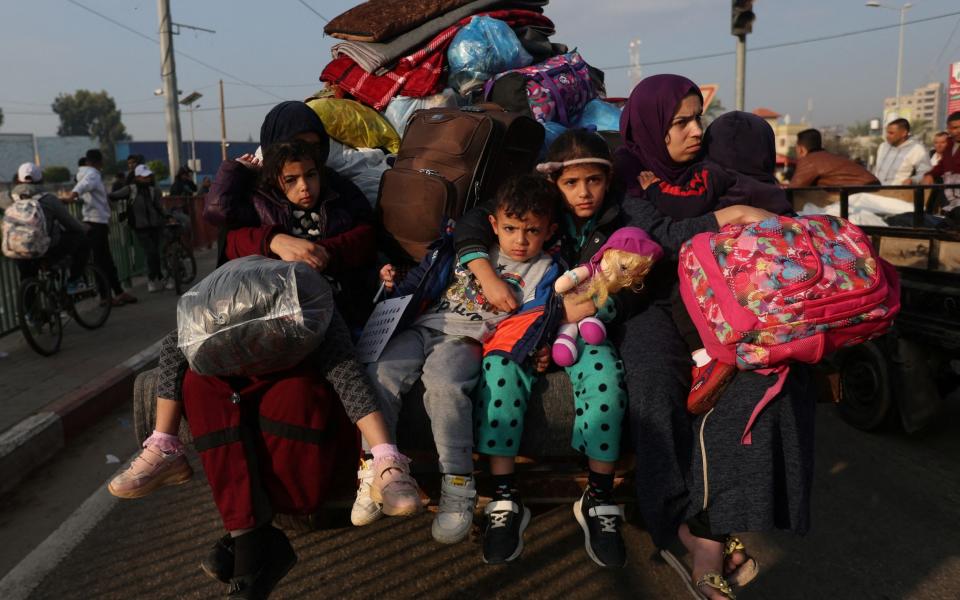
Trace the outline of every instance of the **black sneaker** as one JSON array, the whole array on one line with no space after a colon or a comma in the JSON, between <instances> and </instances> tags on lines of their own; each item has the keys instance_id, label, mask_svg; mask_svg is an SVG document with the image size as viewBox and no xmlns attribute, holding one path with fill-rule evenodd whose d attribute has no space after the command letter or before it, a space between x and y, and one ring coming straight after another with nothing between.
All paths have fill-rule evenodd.
<instances>
[{"instance_id":1,"label":"black sneaker","mask_svg":"<svg viewBox=\"0 0 960 600\"><path fill-rule=\"evenodd\" d=\"M232 536L229 533L218 539L209 552L201 561L200 566L204 573L210 577L222 583L228 583L233 576L234 562L234 545Z\"/></svg>"},{"instance_id":2,"label":"black sneaker","mask_svg":"<svg viewBox=\"0 0 960 600\"><path fill-rule=\"evenodd\" d=\"M523 552L523 533L529 523L531 516L531 511L520 503L510 500L490 501L484 511L485 517L483 527L483 561L488 564L498 564L513 561Z\"/></svg>"},{"instance_id":3,"label":"black sneaker","mask_svg":"<svg viewBox=\"0 0 960 600\"><path fill-rule=\"evenodd\" d=\"M593 498L585 491L581 499L574 503L573 508L574 515L583 530L585 538L585 547L590 558L600 566L623 567L626 561L625 545L622 537L621 530L623 519L622 509L617 504L600 502Z\"/></svg>"},{"instance_id":4,"label":"black sneaker","mask_svg":"<svg viewBox=\"0 0 960 600\"><path fill-rule=\"evenodd\" d=\"M297 557L285 534L281 531L271 526L267 526L263 542L262 554L263 562L258 570L253 573L231 578L228 598L239 600L266 600L279 581L293 568L297 561Z\"/></svg>"}]
</instances>

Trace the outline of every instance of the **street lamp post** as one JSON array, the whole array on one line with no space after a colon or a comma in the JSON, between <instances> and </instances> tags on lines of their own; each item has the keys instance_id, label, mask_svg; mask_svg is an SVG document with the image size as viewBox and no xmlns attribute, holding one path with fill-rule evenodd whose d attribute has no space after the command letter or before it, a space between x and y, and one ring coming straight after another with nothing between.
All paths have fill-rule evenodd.
<instances>
[{"instance_id":1,"label":"street lamp post","mask_svg":"<svg viewBox=\"0 0 960 600\"><path fill-rule=\"evenodd\" d=\"M912 4L908 2L899 7L891 6L883 4L876 0L870 0L865 3L866 7L883 8L898 11L900 15L898 60L896 82L896 95L895 104L897 117L900 117L901 97L902 67L903 65L904 31L905 17L906 11L912 7Z\"/></svg>"},{"instance_id":2,"label":"street lamp post","mask_svg":"<svg viewBox=\"0 0 960 600\"><path fill-rule=\"evenodd\" d=\"M198 92L194 91L186 97L180 100L180 103L188 107L190 116L191 144L191 169L193 172L193 177L195 184L197 171L196 160L195 137L193 112L197 105L196 102L203 96Z\"/></svg>"}]
</instances>

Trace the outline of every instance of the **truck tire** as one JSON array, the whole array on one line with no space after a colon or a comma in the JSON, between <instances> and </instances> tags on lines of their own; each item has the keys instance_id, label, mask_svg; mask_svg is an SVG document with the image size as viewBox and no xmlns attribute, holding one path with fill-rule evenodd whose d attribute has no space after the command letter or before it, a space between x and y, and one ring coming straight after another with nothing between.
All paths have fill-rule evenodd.
<instances>
[{"instance_id":1,"label":"truck tire","mask_svg":"<svg viewBox=\"0 0 960 600\"><path fill-rule=\"evenodd\" d=\"M890 421L893 405L889 361L880 346L873 340L843 351L840 360L840 376L841 398L837 408L842 418L853 427L866 431L874 431Z\"/></svg>"}]
</instances>

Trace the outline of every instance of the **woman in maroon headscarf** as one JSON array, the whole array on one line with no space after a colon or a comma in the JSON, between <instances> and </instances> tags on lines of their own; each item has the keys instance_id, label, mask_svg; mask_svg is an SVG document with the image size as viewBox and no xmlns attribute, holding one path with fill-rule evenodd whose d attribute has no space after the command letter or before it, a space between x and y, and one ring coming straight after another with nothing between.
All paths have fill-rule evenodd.
<instances>
[{"instance_id":1,"label":"woman in maroon headscarf","mask_svg":"<svg viewBox=\"0 0 960 600\"><path fill-rule=\"evenodd\" d=\"M632 436L637 458L638 505L644 522L666 561L685 574L687 583L710 598L730 597L730 584L743 586L756 576L757 564L730 533L781 528L804 534L809 525L809 493L812 476L812 439L813 407L803 375L789 378L782 393L763 415L764 439L744 448L737 442L752 409L770 384L765 377L741 371L723 393L714 410L696 418L685 411L691 383L691 351L672 317L673 304L678 303L676 266L677 244L658 239L668 254L646 281L651 297L649 307L626 322L619 348L626 367ZM704 133L701 126L702 98L698 86L678 75L659 75L647 78L635 87L620 119L624 144L615 155L615 169L628 193L623 209L635 217L633 223L644 228L650 219L692 217L684 196L693 204L708 195L711 178L699 176ZM640 182L640 173L647 172L682 191L672 207L652 204ZM744 203L763 205L763 199L776 193L776 187L752 185ZM693 557L692 577L669 549L679 539ZM773 213L754 208L740 207L760 221ZM747 138L737 141L738 150L751 152ZM731 134L718 128L722 142L727 143ZM694 209L693 215L710 211L709 205ZM713 213L721 225L723 209Z\"/></svg>"}]
</instances>

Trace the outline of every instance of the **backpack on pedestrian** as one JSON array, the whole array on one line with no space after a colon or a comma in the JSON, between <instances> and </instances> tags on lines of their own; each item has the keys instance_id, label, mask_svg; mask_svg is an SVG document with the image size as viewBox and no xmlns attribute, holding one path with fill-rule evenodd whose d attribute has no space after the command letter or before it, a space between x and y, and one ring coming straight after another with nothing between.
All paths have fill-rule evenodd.
<instances>
[{"instance_id":1,"label":"backpack on pedestrian","mask_svg":"<svg viewBox=\"0 0 960 600\"><path fill-rule=\"evenodd\" d=\"M413 265L423 258L429 245L440 237L448 219L456 220L468 209L493 197L498 184L514 174L531 172L544 138L544 128L530 117L505 111L497 105L487 105L456 108L440 108L418 111L411 119L404 133L394 167L383 174L378 195L379 241L394 264Z\"/></svg>"},{"instance_id":2,"label":"backpack on pedestrian","mask_svg":"<svg viewBox=\"0 0 960 600\"><path fill-rule=\"evenodd\" d=\"M746 225L725 226L719 233L700 233L684 244L679 255L680 294L709 356L742 369L777 375L777 380L754 410L744 434L744 443L750 443L749 430L761 410L781 389L791 362L817 363L830 353L887 333L900 309L899 278L893 266L878 256L865 232L845 219L824 215L794 218L781 216Z\"/></svg>"},{"instance_id":3,"label":"backpack on pedestrian","mask_svg":"<svg viewBox=\"0 0 960 600\"><path fill-rule=\"evenodd\" d=\"M32 196L28 197L20 196L5 211L2 223L2 253L10 259L35 259L44 256L51 246L51 240L44 212L38 198Z\"/></svg>"}]
</instances>

